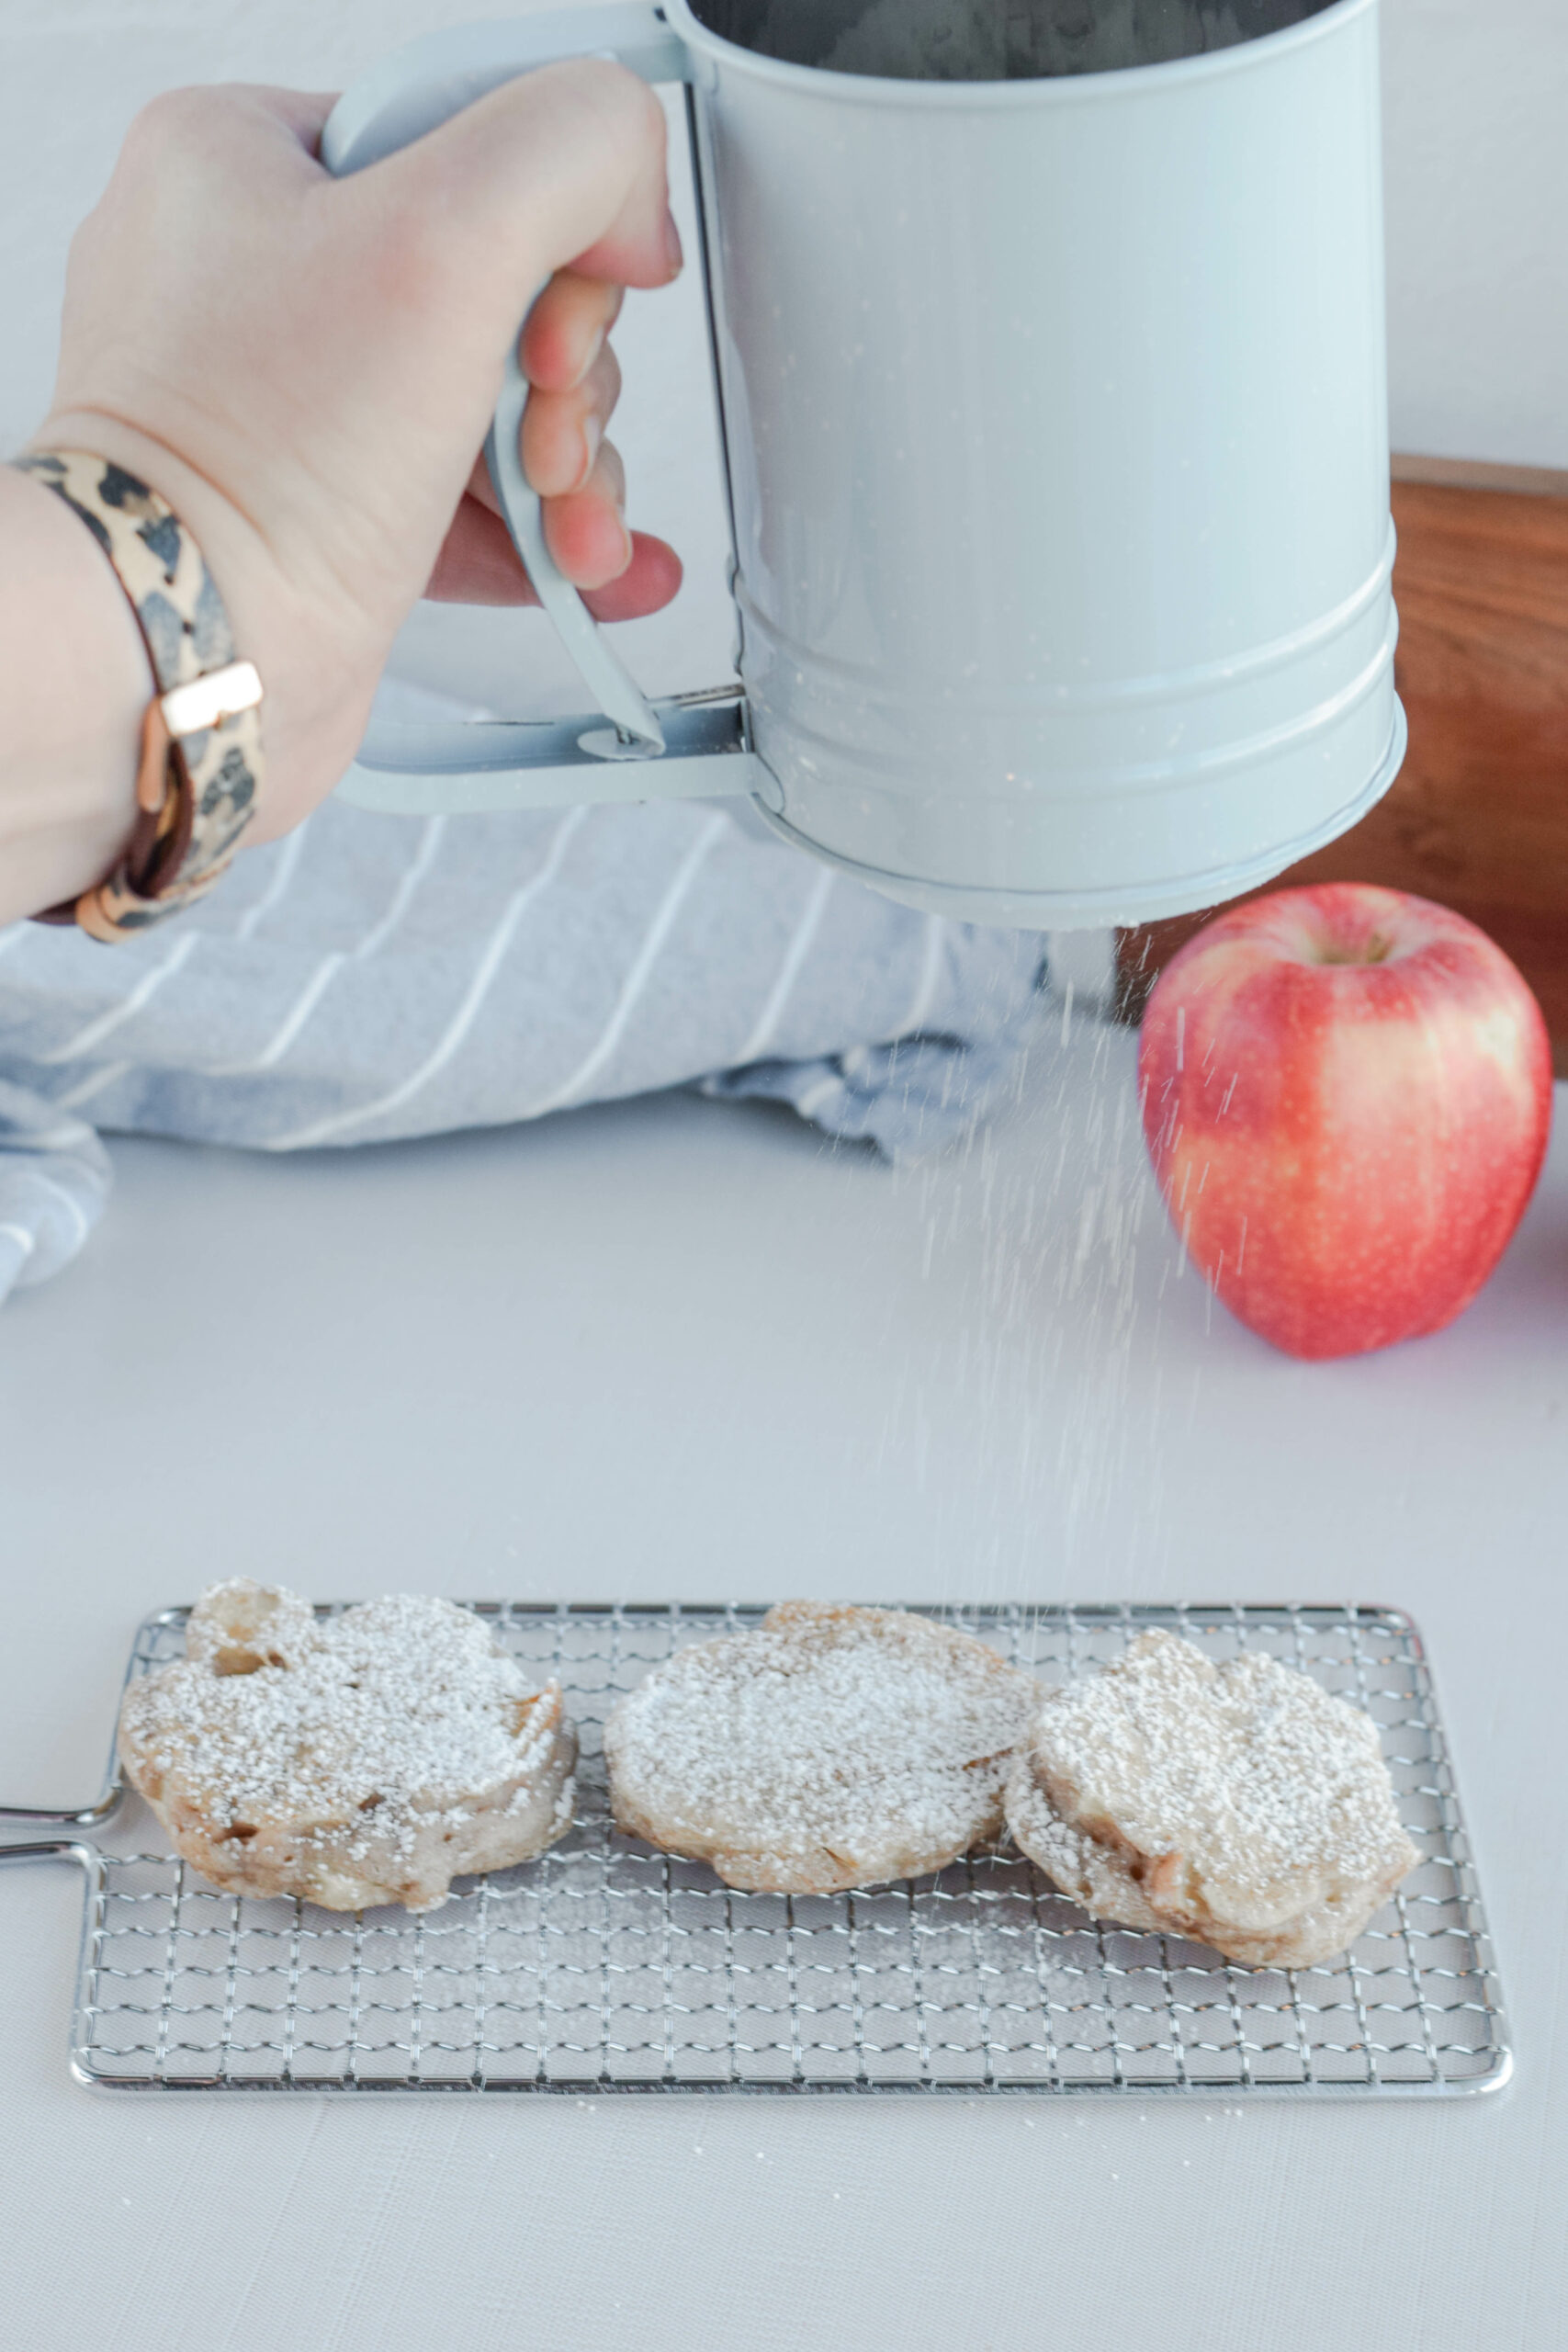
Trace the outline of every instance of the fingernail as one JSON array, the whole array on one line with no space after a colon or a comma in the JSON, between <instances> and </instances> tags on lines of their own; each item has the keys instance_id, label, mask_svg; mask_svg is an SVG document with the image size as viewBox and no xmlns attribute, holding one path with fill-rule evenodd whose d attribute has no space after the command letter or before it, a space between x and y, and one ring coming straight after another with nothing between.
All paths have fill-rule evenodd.
<instances>
[{"instance_id":1,"label":"fingernail","mask_svg":"<svg viewBox=\"0 0 1568 2352\"><path fill-rule=\"evenodd\" d=\"M604 348L607 334L607 328L602 326L594 336L571 386L567 389L574 389L585 379Z\"/></svg>"},{"instance_id":2,"label":"fingernail","mask_svg":"<svg viewBox=\"0 0 1568 2352\"><path fill-rule=\"evenodd\" d=\"M679 233L672 216L667 209L664 218L664 242L669 277L672 279L679 275L683 266L683 252Z\"/></svg>"},{"instance_id":3,"label":"fingernail","mask_svg":"<svg viewBox=\"0 0 1568 2352\"><path fill-rule=\"evenodd\" d=\"M581 474L576 487L580 489L585 485L592 471L603 438L604 427L602 420L595 414L591 414L583 421L582 431L584 456Z\"/></svg>"}]
</instances>

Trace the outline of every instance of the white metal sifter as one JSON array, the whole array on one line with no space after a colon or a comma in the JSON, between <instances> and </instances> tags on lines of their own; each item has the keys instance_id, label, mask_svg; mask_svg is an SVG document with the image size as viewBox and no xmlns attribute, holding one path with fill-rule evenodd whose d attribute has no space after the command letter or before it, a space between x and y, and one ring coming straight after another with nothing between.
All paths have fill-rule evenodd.
<instances>
[{"instance_id":1,"label":"white metal sifter","mask_svg":"<svg viewBox=\"0 0 1568 2352\"><path fill-rule=\"evenodd\" d=\"M360 803L403 812L746 793L783 836L909 904L982 922L1056 928L1156 919L1235 896L1350 827L1393 782L1406 740L1394 684L1385 375L1377 0L671 0L490 23L420 40L374 70L339 102L322 152L339 174L368 167L512 76L569 54L612 54L647 79L686 85L732 525L740 691L648 702L549 559L516 450L525 385L513 360L488 453L514 540L599 708L569 723L375 729L343 788Z\"/></svg>"}]
</instances>

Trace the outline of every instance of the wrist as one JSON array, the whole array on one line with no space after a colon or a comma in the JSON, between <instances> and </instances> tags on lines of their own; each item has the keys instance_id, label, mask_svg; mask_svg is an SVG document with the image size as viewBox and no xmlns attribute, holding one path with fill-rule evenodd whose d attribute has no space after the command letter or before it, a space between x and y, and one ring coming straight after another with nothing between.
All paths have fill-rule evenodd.
<instances>
[{"instance_id":1,"label":"wrist","mask_svg":"<svg viewBox=\"0 0 1568 2352\"><path fill-rule=\"evenodd\" d=\"M229 615L237 653L256 665L265 690L266 777L247 839L258 843L288 831L331 788L351 761L362 735L378 664L355 639L355 612L350 600L322 592L313 596L287 576L261 527L214 483L159 438L105 413L70 409L52 413L30 440L32 448L76 447L107 458L147 483L179 517L200 551Z\"/></svg>"},{"instance_id":2,"label":"wrist","mask_svg":"<svg viewBox=\"0 0 1568 2352\"><path fill-rule=\"evenodd\" d=\"M12 922L88 888L121 856L131 833L141 724L153 684L146 652L127 601L91 537L47 489L8 467L0 466L0 541L6 552L0 582L0 657L17 683L6 697L6 727L0 743L0 921Z\"/></svg>"}]
</instances>

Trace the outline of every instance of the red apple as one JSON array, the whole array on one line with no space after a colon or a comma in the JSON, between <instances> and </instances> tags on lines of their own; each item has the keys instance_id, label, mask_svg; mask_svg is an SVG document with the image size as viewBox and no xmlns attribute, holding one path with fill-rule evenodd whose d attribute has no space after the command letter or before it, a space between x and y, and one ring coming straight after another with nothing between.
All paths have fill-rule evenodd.
<instances>
[{"instance_id":1,"label":"red apple","mask_svg":"<svg viewBox=\"0 0 1568 2352\"><path fill-rule=\"evenodd\" d=\"M1530 1198L1544 1158L1551 1110L1551 1053L1540 1010L1518 970L1482 931L1452 911L1411 895L1365 885L1336 884L1281 891L1219 914L1182 946L1157 980L1144 1020L1139 1061L1145 1135L1168 1212L1197 1267L1235 1316L1281 1350L1312 1360L1362 1352L1442 1329L1467 1306L1494 1271Z\"/></svg>"}]
</instances>

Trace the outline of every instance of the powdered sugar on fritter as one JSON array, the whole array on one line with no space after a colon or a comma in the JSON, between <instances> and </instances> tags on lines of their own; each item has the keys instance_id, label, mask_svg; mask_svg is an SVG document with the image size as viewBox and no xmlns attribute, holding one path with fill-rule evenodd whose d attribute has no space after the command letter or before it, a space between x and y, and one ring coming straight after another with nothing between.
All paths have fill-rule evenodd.
<instances>
[{"instance_id":1,"label":"powdered sugar on fritter","mask_svg":"<svg viewBox=\"0 0 1568 2352\"><path fill-rule=\"evenodd\" d=\"M1416 1859L1399 1822L1376 1728L1369 1717L1312 1679L1259 1654L1215 1665L1190 1644L1151 1630L1108 1667L1043 1698L1032 1741L1032 1770L1065 1825L1098 1839L1132 1866L1179 1857L1182 1884L1214 1916L1260 1928L1343 1889L1396 1879Z\"/></svg>"},{"instance_id":2,"label":"powdered sugar on fritter","mask_svg":"<svg viewBox=\"0 0 1568 2352\"><path fill-rule=\"evenodd\" d=\"M393 1595L319 1622L299 1596L238 1579L205 1593L191 1616L186 1657L129 1690L121 1716L121 1751L134 1778L177 1838L187 1828L197 1849L180 1847L221 1881L298 1859L304 1878L329 1861L346 1887L367 1873L381 1894L423 1903L436 1898L432 1871L460 1869L497 1865L496 1843L510 1838L513 1860L561 1834L570 1818L573 1737L562 1716L558 1686L536 1692L473 1613L439 1599ZM461 1841L482 1819L484 1856L475 1860ZM386 1882L400 1866L413 1872L409 1893Z\"/></svg>"},{"instance_id":3,"label":"powdered sugar on fritter","mask_svg":"<svg viewBox=\"0 0 1568 2352\"><path fill-rule=\"evenodd\" d=\"M709 1858L732 1883L799 1889L853 1884L936 1867L1000 1826L1000 1792L1010 1752L1025 1731L1037 1692L1033 1681L975 1639L904 1613L790 1602L772 1611L760 1631L717 1638L680 1652L620 1703L605 1732L616 1817L674 1851Z\"/></svg>"},{"instance_id":4,"label":"powdered sugar on fritter","mask_svg":"<svg viewBox=\"0 0 1568 2352\"><path fill-rule=\"evenodd\" d=\"M1036 1780L1027 1749L1015 1757L1006 1791L1007 1824L1015 1841L1046 1873L1055 1886L1091 1916L1146 1931L1161 1932L1168 1925L1148 1905L1128 1867L1107 1847L1063 1822Z\"/></svg>"}]
</instances>

